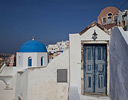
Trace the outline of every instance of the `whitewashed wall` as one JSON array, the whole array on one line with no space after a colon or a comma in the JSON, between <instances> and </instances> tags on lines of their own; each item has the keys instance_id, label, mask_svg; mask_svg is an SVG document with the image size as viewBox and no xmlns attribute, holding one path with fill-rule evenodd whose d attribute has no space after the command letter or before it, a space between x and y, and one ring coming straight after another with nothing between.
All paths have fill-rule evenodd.
<instances>
[{"instance_id":1,"label":"whitewashed wall","mask_svg":"<svg viewBox=\"0 0 128 100\"><path fill-rule=\"evenodd\" d=\"M95 40L99 41L98 40L102 41L103 39L103 41L111 39L110 38L109 34L107 34L97 26L93 26L95 27L92 27L89 29L84 33L80 36L81 40L82 41L87 40L85 41L92 40L93 42L92 35L94 33L94 29L95 31L98 35L97 34L97 39Z\"/></svg>"},{"instance_id":2,"label":"whitewashed wall","mask_svg":"<svg viewBox=\"0 0 128 100\"><path fill-rule=\"evenodd\" d=\"M18 69L11 67L9 67L5 66L5 67L2 72L1 74L0 72L0 100L15 100L15 96L16 82L16 70L18 70Z\"/></svg>"},{"instance_id":3,"label":"whitewashed wall","mask_svg":"<svg viewBox=\"0 0 128 100\"><path fill-rule=\"evenodd\" d=\"M43 67L31 68L33 67L26 69L23 73L21 72L20 71L18 76L17 74L17 88L18 88L16 92L16 100L18 100L18 96L19 97L23 100L68 100L69 82L69 49L62 54L58 56L47 65L49 66L42 68ZM57 69L67 69L68 73L67 79L68 79L66 83L57 83ZM27 91L25 95L24 91L28 90ZM21 73L23 74L20 74ZM18 90L19 89L21 90Z\"/></svg>"},{"instance_id":4,"label":"whitewashed wall","mask_svg":"<svg viewBox=\"0 0 128 100\"><path fill-rule=\"evenodd\" d=\"M19 96L21 100L68 100L69 90L69 49L62 54L57 57L52 61L49 63L47 67L33 67L29 68L19 67L5 67L0 75L0 79L6 79L8 77L12 76L12 78L8 79L7 82L9 83L8 87L10 88L6 89L6 84L2 81L0 80L0 100L18 100ZM67 82L63 83L57 83L57 69L67 69ZM40 53L39 56L41 56Z\"/></svg>"},{"instance_id":5,"label":"whitewashed wall","mask_svg":"<svg viewBox=\"0 0 128 100\"><path fill-rule=\"evenodd\" d=\"M128 100L128 85L127 87L128 83L128 31L124 31L121 27L116 27L116 28L112 30L111 35L112 33L111 37L110 46L110 77L111 75L110 80L110 94L111 100Z\"/></svg>"},{"instance_id":6,"label":"whitewashed wall","mask_svg":"<svg viewBox=\"0 0 128 100\"><path fill-rule=\"evenodd\" d=\"M70 45L70 87L73 86L74 86L78 87L79 95L81 94L81 44L80 35L78 34L71 34L69 35Z\"/></svg>"},{"instance_id":7,"label":"whitewashed wall","mask_svg":"<svg viewBox=\"0 0 128 100\"><path fill-rule=\"evenodd\" d=\"M16 83L15 85L16 82L15 77L14 77L11 82L9 86L10 88L7 89L6 84L2 81L0 79L0 100L15 100L15 89Z\"/></svg>"},{"instance_id":8,"label":"whitewashed wall","mask_svg":"<svg viewBox=\"0 0 128 100\"><path fill-rule=\"evenodd\" d=\"M15 100L19 100L19 98L22 100L29 100L27 99L28 95L28 70L26 69L24 70L22 70L17 73L16 78L16 83L15 96Z\"/></svg>"},{"instance_id":9,"label":"whitewashed wall","mask_svg":"<svg viewBox=\"0 0 128 100\"><path fill-rule=\"evenodd\" d=\"M44 57L43 63L45 63L42 65L47 66L48 62L48 53L34 53L36 52L30 53L26 53L18 52L17 55L17 66L22 66L27 68L28 66L28 58L31 57L32 59L32 67L37 67L41 66L41 57Z\"/></svg>"}]
</instances>

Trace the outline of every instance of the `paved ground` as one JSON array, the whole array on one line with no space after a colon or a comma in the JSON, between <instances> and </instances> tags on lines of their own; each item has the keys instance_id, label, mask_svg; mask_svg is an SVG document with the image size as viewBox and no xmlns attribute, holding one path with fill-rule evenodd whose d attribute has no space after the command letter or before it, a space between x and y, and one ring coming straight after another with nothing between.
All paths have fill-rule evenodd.
<instances>
[{"instance_id":1,"label":"paved ground","mask_svg":"<svg viewBox=\"0 0 128 100\"><path fill-rule=\"evenodd\" d=\"M111 99L107 96L83 96L82 95L81 100L109 100Z\"/></svg>"}]
</instances>

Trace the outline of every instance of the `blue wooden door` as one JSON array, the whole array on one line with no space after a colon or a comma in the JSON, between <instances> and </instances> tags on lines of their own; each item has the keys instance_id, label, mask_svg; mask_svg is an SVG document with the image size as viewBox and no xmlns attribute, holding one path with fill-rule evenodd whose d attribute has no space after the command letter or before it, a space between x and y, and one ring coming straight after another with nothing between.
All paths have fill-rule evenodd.
<instances>
[{"instance_id":1,"label":"blue wooden door","mask_svg":"<svg viewBox=\"0 0 128 100\"><path fill-rule=\"evenodd\" d=\"M94 93L106 93L106 55L107 57L106 53L107 55L106 50L106 45L85 45L84 48L84 88L85 92Z\"/></svg>"}]
</instances>

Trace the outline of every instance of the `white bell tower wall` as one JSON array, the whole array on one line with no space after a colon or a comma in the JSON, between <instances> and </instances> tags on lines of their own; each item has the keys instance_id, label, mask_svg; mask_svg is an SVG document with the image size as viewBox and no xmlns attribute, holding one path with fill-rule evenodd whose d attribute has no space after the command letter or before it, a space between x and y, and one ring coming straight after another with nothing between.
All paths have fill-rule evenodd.
<instances>
[{"instance_id":1,"label":"white bell tower wall","mask_svg":"<svg viewBox=\"0 0 128 100\"><path fill-rule=\"evenodd\" d=\"M47 66L48 62L48 53L46 52L17 52L16 61L16 66L21 67L27 67L25 68L30 67L40 67ZM28 66L28 62L29 56L32 60L32 65L30 66ZM44 64L41 64L41 60L42 62ZM43 61L40 59L43 58Z\"/></svg>"}]
</instances>

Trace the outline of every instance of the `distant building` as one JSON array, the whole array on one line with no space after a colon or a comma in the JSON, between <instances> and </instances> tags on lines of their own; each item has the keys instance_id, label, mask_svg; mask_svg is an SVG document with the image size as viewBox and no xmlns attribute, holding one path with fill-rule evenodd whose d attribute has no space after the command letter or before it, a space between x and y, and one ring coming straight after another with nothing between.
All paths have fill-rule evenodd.
<instances>
[{"instance_id":1,"label":"distant building","mask_svg":"<svg viewBox=\"0 0 128 100\"><path fill-rule=\"evenodd\" d=\"M59 49L57 45L55 44L51 45L48 45L47 47L47 51L50 53L54 53L59 51Z\"/></svg>"},{"instance_id":2,"label":"distant building","mask_svg":"<svg viewBox=\"0 0 128 100\"><path fill-rule=\"evenodd\" d=\"M5 62L7 66L8 64L9 66L10 58L11 54L7 53L0 53L0 69Z\"/></svg>"},{"instance_id":3,"label":"distant building","mask_svg":"<svg viewBox=\"0 0 128 100\"><path fill-rule=\"evenodd\" d=\"M115 7L107 7L105 8L101 11L101 12L98 17L98 24L99 24L103 27L110 31L112 30L110 29L112 29L116 26L121 26L126 32L128 29L128 10L121 11L119 10Z\"/></svg>"},{"instance_id":4,"label":"distant building","mask_svg":"<svg viewBox=\"0 0 128 100\"><path fill-rule=\"evenodd\" d=\"M98 24L102 25L103 27L109 30L111 30L111 29L115 27L113 26L117 26L117 21L119 10L115 7L108 7L104 8L101 12L98 17Z\"/></svg>"},{"instance_id":5,"label":"distant building","mask_svg":"<svg viewBox=\"0 0 128 100\"><path fill-rule=\"evenodd\" d=\"M49 59L50 61L56 57L57 56L64 52L68 47L69 49L69 41L63 41L61 42L57 42L56 44L52 44L51 46L51 44L47 46L47 50L49 54Z\"/></svg>"},{"instance_id":6,"label":"distant building","mask_svg":"<svg viewBox=\"0 0 128 100\"><path fill-rule=\"evenodd\" d=\"M103 25L111 23L116 23L117 18L119 11L116 7L108 7L104 8L101 12L98 17L98 24L102 24Z\"/></svg>"},{"instance_id":7,"label":"distant building","mask_svg":"<svg viewBox=\"0 0 128 100\"><path fill-rule=\"evenodd\" d=\"M0 58L0 62L3 61L3 58Z\"/></svg>"},{"instance_id":8,"label":"distant building","mask_svg":"<svg viewBox=\"0 0 128 100\"><path fill-rule=\"evenodd\" d=\"M61 50L62 52L69 47L69 41L64 41L60 42L57 42L56 44L58 47L60 52Z\"/></svg>"},{"instance_id":9,"label":"distant building","mask_svg":"<svg viewBox=\"0 0 128 100\"><path fill-rule=\"evenodd\" d=\"M123 27L124 30L127 31L128 31L128 10L124 10L124 11L118 13L117 25Z\"/></svg>"},{"instance_id":10,"label":"distant building","mask_svg":"<svg viewBox=\"0 0 128 100\"><path fill-rule=\"evenodd\" d=\"M13 53L11 57L10 56L10 61L9 66L11 67L16 66L16 57Z\"/></svg>"}]
</instances>

